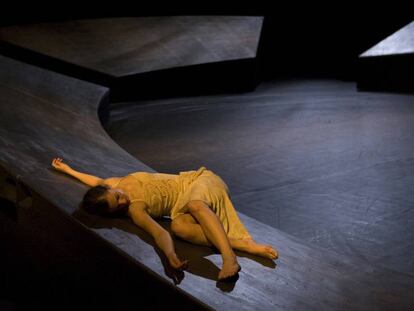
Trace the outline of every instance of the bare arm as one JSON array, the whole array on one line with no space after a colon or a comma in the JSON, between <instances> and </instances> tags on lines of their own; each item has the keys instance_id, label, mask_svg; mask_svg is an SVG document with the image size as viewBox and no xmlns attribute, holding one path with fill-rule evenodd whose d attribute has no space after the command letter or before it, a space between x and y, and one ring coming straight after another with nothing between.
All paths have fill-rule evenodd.
<instances>
[{"instance_id":1,"label":"bare arm","mask_svg":"<svg viewBox=\"0 0 414 311\"><path fill-rule=\"evenodd\" d=\"M140 227L148 233L153 237L157 245L164 253L168 259L172 267L183 270L187 267L188 261L181 261L177 256L175 252L173 241L169 232L160 225L148 214L147 210L148 206L144 202L138 201L130 205L128 214L130 215L134 223Z\"/></svg>"},{"instance_id":2,"label":"bare arm","mask_svg":"<svg viewBox=\"0 0 414 311\"><path fill-rule=\"evenodd\" d=\"M100 178L95 176L84 173L79 172L70 168L66 173L76 178L82 182L92 187L95 186L104 184L103 183L103 179Z\"/></svg>"},{"instance_id":3,"label":"bare arm","mask_svg":"<svg viewBox=\"0 0 414 311\"><path fill-rule=\"evenodd\" d=\"M82 182L92 187L95 186L104 184L104 180L98 177L84 173L79 172L73 169L68 165L64 163L63 164L63 159L59 158L54 158L52 162L52 166L57 170L65 173L76 178Z\"/></svg>"}]
</instances>

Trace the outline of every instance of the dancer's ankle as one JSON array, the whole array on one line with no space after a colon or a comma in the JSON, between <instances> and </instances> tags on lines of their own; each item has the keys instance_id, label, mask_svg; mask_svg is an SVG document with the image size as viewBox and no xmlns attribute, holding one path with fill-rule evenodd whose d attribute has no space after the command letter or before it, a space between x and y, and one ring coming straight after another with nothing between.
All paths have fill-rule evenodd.
<instances>
[{"instance_id":1,"label":"dancer's ankle","mask_svg":"<svg viewBox=\"0 0 414 311\"><path fill-rule=\"evenodd\" d=\"M236 261L237 263L237 257L233 251L227 253L223 253L222 255L223 261Z\"/></svg>"}]
</instances>

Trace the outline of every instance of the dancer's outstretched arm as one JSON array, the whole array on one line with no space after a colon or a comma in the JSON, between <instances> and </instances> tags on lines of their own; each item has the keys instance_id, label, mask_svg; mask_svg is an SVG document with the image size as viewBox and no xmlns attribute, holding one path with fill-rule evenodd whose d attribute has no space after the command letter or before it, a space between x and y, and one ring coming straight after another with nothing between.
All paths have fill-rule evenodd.
<instances>
[{"instance_id":1,"label":"dancer's outstretched arm","mask_svg":"<svg viewBox=\"0 0 414 311\"><path fill-rule=\"evenodd\" d=\"M52 162L52 166L57 170L67 174L76 178L82 182L92 187L95 186L104 184L104 179L91 175L84 173L79 172L73 169L67 164L63 163L63 159L61 158L54 158Z\"/></svg>"},{"instance_id":2,"label":"dancer's outstretched arm","mask_svg":"<svg viewBox=\"0 0 414 311\"><path fill-rule=\"evenodd\" d=\"M153 237L157 245L164 253L168 259L171 266L177 269L183 270L187 268L188 261L186 260L182 261L177 257L172 239L170 233L166 230L160 225L147 213L148 207L145 202L140 201L136 201L130 205L128 210L128 214L132 219L135 224L143 229Z\"/></svg>"}]
</instances>

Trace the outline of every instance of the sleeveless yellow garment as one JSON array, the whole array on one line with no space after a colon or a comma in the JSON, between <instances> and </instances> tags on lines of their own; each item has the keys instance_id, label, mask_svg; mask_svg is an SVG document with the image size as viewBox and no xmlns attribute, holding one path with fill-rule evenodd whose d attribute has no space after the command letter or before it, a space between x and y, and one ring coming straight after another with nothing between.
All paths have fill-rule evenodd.
<instances>
[{"instance_id":1,"label":"sleeveless yellow garment","mask_svg":"<svg viewBox=\"0 0 414 311\"><path fill-rule=\"evenodd\" d=\"M168 216L173 220L177 217L188 212L185 207L188 202L194 200L200 200L205 202L219 218L228 236L235 239L242 238L251 238L245 227L241 222L231 201L229 195L229 189L223 180L217 175L204 167L200 167L197 171L189 171L181 172L177 175L173 174L137 172L128 175L121 179L117 186L126 192L129 196L132 203L136 201L144 201L148 206L150 215L155 218L164 216Z\"/></svg>"}]
</instances>

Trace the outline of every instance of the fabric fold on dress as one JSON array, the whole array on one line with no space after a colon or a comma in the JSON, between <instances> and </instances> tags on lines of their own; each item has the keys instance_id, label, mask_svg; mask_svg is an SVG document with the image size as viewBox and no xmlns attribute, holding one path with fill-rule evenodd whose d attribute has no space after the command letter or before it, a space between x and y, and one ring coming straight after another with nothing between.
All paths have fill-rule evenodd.
<instances>
[{"instance_id":1,"label":"fabric fold on dress","mask_svg":"<svg viewBox=\"0 0 414 311\"><path fill-rule=\"evenodd\" d=\"M220 177L202 165L198 170L186 171L175 174L136 172L128 175L121 179L116 187L120 188L128 194L132 203L138 201L142 201L147 204L149 213L152 217L157 218L165 216L169 216L172 220L188 212L186 207L187 203L193 200L200 200L206 203L218 217L223 225L225 231L229 237L237 239L244 238L251 238L245 227L241 222L233 205L230 199L228 186Z\"/></svg>"}]
</instances>

